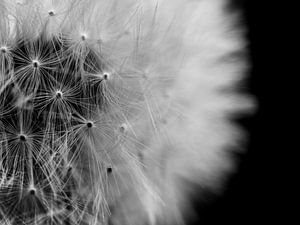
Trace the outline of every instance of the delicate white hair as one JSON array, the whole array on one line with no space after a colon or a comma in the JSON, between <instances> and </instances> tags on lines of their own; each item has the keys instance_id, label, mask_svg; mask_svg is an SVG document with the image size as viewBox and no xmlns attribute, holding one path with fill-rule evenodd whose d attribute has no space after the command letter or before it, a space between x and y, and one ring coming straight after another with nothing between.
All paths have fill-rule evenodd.
<instances>
[{"instance_id":1,"label":"delicate white hair","mask_svg":"<svg viewBox=\"0 0 300 225\"><path fill-rule=\"evenodd\" d=\"M191 208L188 200L188 183L192 182L204 186L213 191L220 191L227 177L234 169L235 164L230 149L238 149L244 137L243 132L230 120L239 113L250 111L254 102L244 93L239 93L239 86L247 73L246 46L244 34L237 14L231 15L226 10L227 1L223 0L18 0L1 0L0 5L0 48L8 51L15 48L21 40L35 40L42 36L45 43L54 39L67 40L68 44L66 51L69 57L76 60L81 70L85 70L83 61L87 59L91 51L103 67L87 81L93 84L101 81L101 91L93 93L103 97L107 105L106 111L102 107L87 109L84 114L75 118L81 121L92 121L97 128L79 143L77 134L84 136L85 132L80 128L66 127L68 131L76 132L74 140L70 138L60 139L77 146L77 159L66 157L65 164L72 164L74 169L73 176L78 182L76 192L86 203L74 208L82 212L71 224L105 224L109 222L114 225L169 224L184 224L184 216ZM7 68L2 65L0 69L0 93L12 81L6 78ZM39 59L40 52L35 52L35 58L30 58L48 66L50 60L46 58ZM20 97L16 107L20 107L31 95ZM1 223L13 224L12 220L3 215ZM57 148L62 152L67 152L61 140ZM47 96L39 96L39 105L48 100ZM67 116L68 108L63 104L61 113ZM72 94L77 91L72 89L69 93L71 101L78 101L72 98ZM1 63L12 58L0 56ZM110 168L110 174L103 173L106 167ZM69 85L64 84L61 91L68 89ZM51 201L41 195L43 202ZM42 215L37 215L34 220L39 221ZM34 88L33 80L27 88ZM9 61L10 69L13 70L13 62ZM47 163L45 170L52 169ZM49 93L58 90L49 88ZM0 188L4 181L1 177ZM80 74L84 80L85 73ZM65 70L65 74L73 72ZM44 51L36 47L37 51Z\"/></svg>"}]
</instances>

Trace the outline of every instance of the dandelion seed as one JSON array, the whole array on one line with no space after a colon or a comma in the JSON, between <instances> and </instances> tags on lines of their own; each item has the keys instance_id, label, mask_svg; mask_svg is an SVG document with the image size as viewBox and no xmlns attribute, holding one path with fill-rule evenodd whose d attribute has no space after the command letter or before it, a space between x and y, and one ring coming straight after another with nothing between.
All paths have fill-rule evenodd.
<instances>
[{"instance_id":1,"label":"dandelion seed","mask_svg":"<svg viewBox=\"0 0 300 225\"><path fill-rule=\"evenodd\" d=\"M102 76L104 80L108 80L110 78L110 74L106 72L105 74L104 72Z\"/></svg>"},{"instance_id":2,"label":"dandelion seed","mask_svg":"<svg viewBox=\"0 0 300 225\"><path fill-rule=\"evenodd\" d=\"M49 13L49 17L50 15L51 17L55 15L54 11L49 11L48 15Z\"/></svg>"},{"instance_id":3,"label":"dandelion seed","mask_svg":"<svg viewBox=\"0 0 300 225\"><path fill-rule=\"evenodd\" d=\"M112 168L110 167L108 168L107 169L107 173L112 173Z\"/></svg>"},{"instance_id":4,"label":"dandelion seed","mask_svg":"<svg viewBox=\"0 0 300 225\"><path fill-rule=\"evenodd\" d=\"M34 61L33 59L32 64L35 69L39 67L40 65L39 61L35 60Z\"/></svg>"},{"instance_id":5,"label":"dandelion seed","mask_svg":"<svg viewBox=\"0 0 300 225\"><path fill-rule=\"evenodd\" d=\"M123 133L127 130L127 125L126 124L122 124L119 128L119 130L122 134Z\"/></svg>"},{"instance_id":6,"label":"dandelion seed","mask_svg":"<svg viewBox=\"0 0 300 225\"><path fill-rule=\"evenodd\" d=\"M63 93L59 90L57 90L55 95L57 99L61 99L63 97Z\"/></svg>"},{"instance_id":7,"label":"dandelion seed","mask_svg":"<svg viewBox=\"0 0 300 225\"><path fill-rule=\"evenodd\" d=\"M2 54L8 53L6 52L8 51L7 47L3 46L1 48L0 46L0 50Z\"/></svg>"},{"instance_id":8,"label":"dandelion seed","mask_svg":"<svg viewBox=\"0 0 300 225\"><path fill-rule=\"evenodd\" d=\"M20 141L25 142L26 142L27 139L25 135L21 134L19 137Z\"/></svg>"},{"instance_id":9,"label":"dandelion seed","mask_svg":"<svg viewBox=\"0 0 300 225\"><path fill-rule=\"evenodd\" d=\"M86 35L84 34L81 35L81 40L84 41L86 40Z\"/></svg>"},{"instance_id":10,"label":"dandelion seed","mask_svg":"<svg viewBox=\"0 0 300 225\"><path fill-rule=\"evenodd\" d=\"M36 194L36 190L34 189L30 189L29 192L30 195L35 195Z\"/></svg>"},{"instance_id":11,"label":"dandelion seed","mask_svg":"<svg viewBox=\"0 0 300 225\"><path fill-rule=\"evenodd\" d=\"M92 128L93 126L93 122L90 122L90 121L86 123L86 125L88 128Z\"/></svg>"}]
</instances>

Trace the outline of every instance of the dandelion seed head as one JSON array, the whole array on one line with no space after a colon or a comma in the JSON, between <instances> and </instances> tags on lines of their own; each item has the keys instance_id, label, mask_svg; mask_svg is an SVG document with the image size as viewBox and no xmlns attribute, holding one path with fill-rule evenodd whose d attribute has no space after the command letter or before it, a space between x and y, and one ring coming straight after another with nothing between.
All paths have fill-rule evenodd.
<instances>
[{"instance_id":1,"label":"dandelion seed head","mask_svg":"<svg viewBox=\"0 0 300 225\"><path fill-rule=\"evenodd\" d=\"M227 111L236 111L238 103L216 91L232 85L234 70L224 62L220 67L211 65L221 61L219 57L236 50L230 48L235 45L224 36L226 32L219 21L217 1L207 0L184 4L188 1L159 0L159 7L146 1L88 0L39 1L31 0L18 5L5 3L0 16L1 41L0 50L0 177L0 224L4 213L8 221L18 218L13 224L96 224L107 225L109 218L118 224L160 224L176 224L180 219L185 193L180 188L187 189L177 178L182 177L190 181L215 188L221 169L227 170L231 164L221 157L221 151L236 140L236 136L225 120ZM199 26L204 32L194 32ZM12 198L5 200L6 192ZM194 8L203 13L194 13ZM208 27L205 21L211 21Z\"/></svg>"}]
</instances>

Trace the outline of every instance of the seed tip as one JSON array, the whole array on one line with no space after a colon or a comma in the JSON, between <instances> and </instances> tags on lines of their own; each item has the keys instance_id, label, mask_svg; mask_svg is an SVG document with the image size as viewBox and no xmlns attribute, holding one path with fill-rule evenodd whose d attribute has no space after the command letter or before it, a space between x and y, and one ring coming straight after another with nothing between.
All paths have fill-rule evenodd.
<instances>
[{"instance_id":1,"label":"seed tip","mask_svg":"<svg viewBox=\"0 0 300 225\"><path fill-rule=\"evenodd\" d=\"M81 40L84 41L86 40L86 34L82 34L81 36Z\"/></svg>"},{"instance_id":2,"label":"seed tip","mask_svg":"<svg viewBox=\"0 0 300 225\"><path fill-rule=\"evenodd\" d=\"M110 167L107 168L107 173L112 173L112 168Z\"/></svg>"},{"instance_id":3,"label":"seed tip","mask_svg":"<svg viewBox=\"0 0 300 225\"><path fill-rule=\"evenodd\" d=\"M57 90L55 95L57 99L58 99L62 98L63 94L60 90Z\"/></svg>"},{"instance_id":4,"label":"seed tip","mask_svg":"<svg viewBox=\"0 0 300 225\"><path fill-rule=\"evenodd\" d=\"M53 12L52 10L48 12L49 16L54 16L55 15L54 10Z\"/></svg>"},{"instance_id":5,"label":"seed tip","mask_svg":"<svg viewBox=\"0 0 300 225\"><path fill-rule=\"evenodd\" d=\"M107 72L103 73L103 78L104 80L108 80L110 76L111 75Z\"/></svg>"},{"instance_id":6,"label":"seed tip","mask_svg":"<svg viewBox=\"0 0 300 225\"><path fill-rule=\"evenodd\" d=\"M86 125L88 128L92 128L94 124L92 123L94 122L88 121L86 124Z\"/></svg>"},{"instance_id":7,"label":"seed tip","mask_svg":"<svg viewBox=\"0 0 300 225\"><path fill-rule=\"evenodd\" d=\"M5 54L7 51L7 47L4 46L0 47L0 49L1 53Z\"/></svg>"},{"instance_id":8,"label":"seed tip","mask_svg":"<svg viewBox=\"0 0 300 225\"><path fill-rule=\"evenodd\" d=\"M22 134L19 136L20 141L26 141L26 136Z\"/></svg>"},{"instance_id":9,"label":"seed tip","mask_svg":"<svg viewBox=\"0 0 300 225\"><path fill-rule=\"evenodd\" d=\"M126 124L122 124L119 128L119 130L122 134L123 133L126 131L127 127L127 125Z\"/></svg>"},{"instance_id":10,"label":"seed tip","mask_svg":"<svg viewBox=\"0 0 300 225\"><path fill-rule=\"evenodd\" d=\"M34 68L38 68L40 64L37 60L32 60L32 64Z\"/></svg>"}]
</instances>

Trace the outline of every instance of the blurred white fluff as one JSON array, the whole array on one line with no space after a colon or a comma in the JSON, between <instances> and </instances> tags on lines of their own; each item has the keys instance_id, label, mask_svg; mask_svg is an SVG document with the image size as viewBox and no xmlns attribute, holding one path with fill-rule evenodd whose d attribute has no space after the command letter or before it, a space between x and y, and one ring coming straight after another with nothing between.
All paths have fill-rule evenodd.
<instances>
[{"instance_id":1,"label":"blurred white fluff","mask_svg":"<svg viewBox=\"0 0 300 225\"><path fill-rule=\"evenodd\" d=\"M233 168L234 164L227 149L235 146L242 137L241 132L229 119L233 114L250 110L252 104L248 98L234 91L239 81L243 79L247 62L242 59L233 58L233 54L245 50L245 43L241 31L234 26L238 19L235 15L227 15L225 9L227 1L223 0L28 0L20 1L2 0L0 4L0 47L9 47L19 37L36 38L44 31L49 39L54 36L58 37L62 34L71 41L74 58L80 56L84 49L92 48L107 65L109 77L105 86L108 101L111 105L110 115L101 116L113 126L98 132L91 142L85 143L84 150L85 157L94 157L98 148L114 148L108 155L98 158L113 166L113 174L106 181L110 187L107 196L93 196L96 201L106 202L113 209L110 220L113 225L140 225L147 222L151 224L183 224L182 216L188 208L185 184L177 177L181 177L214 190L219 190L224 180ZM81 191L89 193L89 186L83 186ZM94 177L94 184L96 189L98 177ZM118 135L113 137L109 134L115 135L120 127Z\"/></svg>"}]
</instances>

